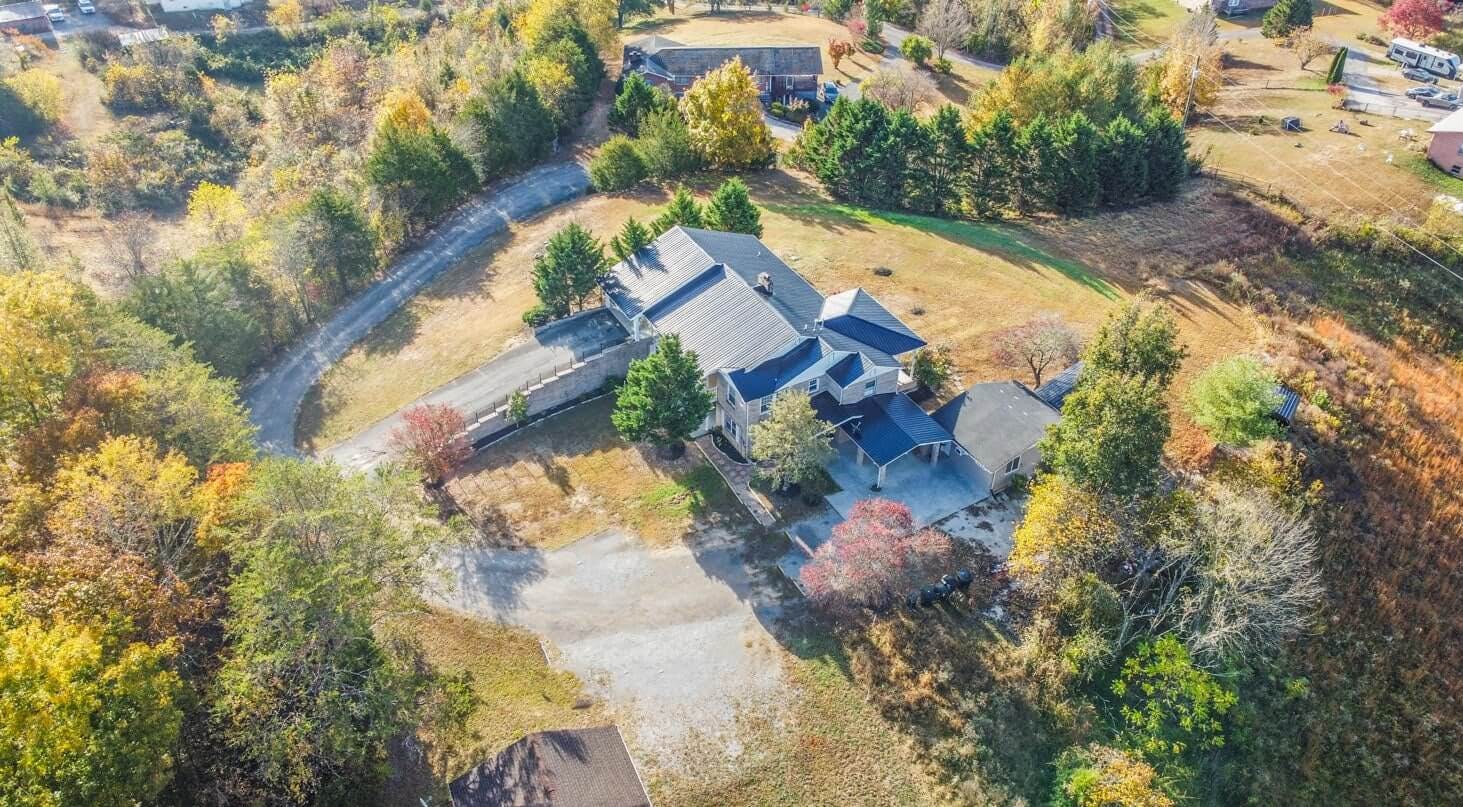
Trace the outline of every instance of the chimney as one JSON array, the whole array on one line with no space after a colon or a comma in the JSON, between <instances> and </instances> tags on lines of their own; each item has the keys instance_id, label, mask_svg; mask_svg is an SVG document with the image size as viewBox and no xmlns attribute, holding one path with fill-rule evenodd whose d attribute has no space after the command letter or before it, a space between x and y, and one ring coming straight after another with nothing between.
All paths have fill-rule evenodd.
<instances>
[{"instance_id":1,"label":"chimney","mask_svg":"<svg viewBox=\"0 0 1463 807\"><path fill-rule=\"evenodd\" d=\"M760 291L770 296L773 292L773 281L769 273L763 272L758 274L757 279L757 286Z\"/></svg>"}]
</instances>

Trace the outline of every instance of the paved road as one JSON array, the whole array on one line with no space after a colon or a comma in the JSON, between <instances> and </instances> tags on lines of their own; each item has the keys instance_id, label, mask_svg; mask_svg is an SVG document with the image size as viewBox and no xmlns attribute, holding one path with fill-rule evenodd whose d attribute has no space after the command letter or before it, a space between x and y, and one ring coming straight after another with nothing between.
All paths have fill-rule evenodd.
<instances>
[{"instance_id":1,"label":"paved road","mask_svg":"<svg viewBox=\"0 0 1463 807\"><path fill-rule=\"evenodd\" d=\"M964 63L973 66L999 71L1004 69L1005 65L978 59L956 49L948 49L945 55L950 60ZM903 42L912 32L890 24L886 22L883 27L883 37L893 50L900 51ZM885 61L891 61L894 55L885 50Z\"/></svg>"},{"instance_id":2,"label":"paved road","mask_svg":"<svg viewBox=\"0 0 1463 807\"><path fill-rule=\"evenodd\" d=\"M507 350L481 366L436 389L378 422L359 434L327 450L324 454L346 466L364 470L372 467L389 454L390 434L401 423L401 413L411 406L424 403L448 404L468 413L509 396L514 391L535 382L556 367L598 352L624 340L628 335L607 311L599 309L540 328L530 339Z\"/></svg>"},{"instance_id":3,"label":"paved road","mask_svg":"<svg viewBox=\"0 0 1463 807\"><path fill-rule=\"evenodd\" d=\"M516 181L490 191L462 208L434 231L425 242L399 260L387 275L338 312L314 333L296 342L283 356L249 381L243 396L258 431L258 442L266 452L294 454L294 430L298 409L305 396L326 370L358 341L472 249L491 236L504 231L510 222L525 219L586 192L589 183L585 168L575 162L562 162L538 167Z\"/></svg>"}]
</instances>

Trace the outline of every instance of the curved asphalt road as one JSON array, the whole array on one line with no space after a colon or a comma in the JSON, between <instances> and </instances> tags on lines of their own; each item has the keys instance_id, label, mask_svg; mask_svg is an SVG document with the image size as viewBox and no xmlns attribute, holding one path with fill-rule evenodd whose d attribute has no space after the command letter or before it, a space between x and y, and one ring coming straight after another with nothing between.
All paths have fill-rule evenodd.
<instances>
[{"instance_id":1,"label":"curved asphalt road","mask_svg":"<svg viewBox=\"0 0 1463 807\"><path fill-rule=\"evenodd\" d=\"M541 166L516 180L465 205L438 228L422 244L398 261L389 274L332 316L321 328L296 343L277 361L254 377L244 389L244 399L258 432L257 441L265 452L293 454L296 416L305 395L331 365L374 328L472 249L491 236L504 231L510 222L525 219L585 193L590 182L583 166L572 161Z\"/></svg>"}]
</instances>

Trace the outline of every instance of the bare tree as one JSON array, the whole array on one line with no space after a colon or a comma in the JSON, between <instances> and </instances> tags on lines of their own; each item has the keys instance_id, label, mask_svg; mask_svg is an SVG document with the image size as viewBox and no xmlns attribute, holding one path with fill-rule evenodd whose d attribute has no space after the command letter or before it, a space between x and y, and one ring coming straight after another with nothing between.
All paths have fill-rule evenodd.
<instances>
[{"instance_id":1,"label":"bare tree","mask_svg":"<svg viewBox=\"0 0 1463 807\"><path fill-rule=\"evenodd\" d=\"M1040 386L1047 369L1055 365L1064 366L1076 360L1081 344L1079 334L1059 317L1052 314L1043 314L997 334L994 340L994 353L996 360L1007 367L1028 369L1033 377L1033 386Z\"/></svg>"},{"instance_id":2,"label":"bare tree","mask_svg":"<svg viewBox=\"0 0 1463 807\"><path fill-rule=\"evenodd\" d=\"M1285 46L1296 55L1300 67L1304 70L1316 58L1329 53L1333 50L1332 46L1315 35L1311 27L1295 28L1287 38Z\"/></svg>"},{"instance_id":3,"label":"bare tree","mask_svg":"<svg viewBox=\"0 0 1463 807\"><path fill-rule=\"evenodd\" d=\"M935 96L936 88L933 81L926 75L907 68L891 68L881 67L859 85L861 92L864 96L872 98L895 110L913 111L920 103L927 101Z\"/></svg>"},{"instance_id":4,"label":"bare tree","mask_svg":"<svg viewBox=\"0 0 1463 807\"><path fill-rule=\"evenodd\" d=\"M152 261L150 252L157 239L156 229L147 216L132 211L116 217L109 226L110 236L117 249L109 255L116 278L132 283L152 273Z\"/></svg>"},{"instance_id":5,"label":"bare tree","mask_svg":"<svg viewBox=\"0 0 1463 807\"><path fill-rule=\"evenodd\" d=\"M918 19L917 30L936 44L937 57L943 59L947 49L961 47L972 29L972 18L965 0L932 0Z\"/></svg>"}]
</instances>

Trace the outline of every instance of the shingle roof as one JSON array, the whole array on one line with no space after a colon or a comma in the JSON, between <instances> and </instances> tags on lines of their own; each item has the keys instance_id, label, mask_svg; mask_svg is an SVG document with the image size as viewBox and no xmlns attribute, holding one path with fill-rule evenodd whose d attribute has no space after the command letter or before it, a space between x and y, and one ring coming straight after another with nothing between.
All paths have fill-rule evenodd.
<instances>
[{"instance_id":1,"label":"shingle roof","mask_svg":"<svg viewBox=\"0 0 1463 807\"><path fill-rule=\"evenodd\" d=\"M841 427L877 465L886 465L903 456L916 447L951 440L951 434L903 393L890 393L868 397L849 405L841 405L829 394L825 392L814 396L811 401L815 411L821 419L834 424L845 424Z\"/></svg>"},{"instance_id":2,"label":"shingle roof","mask_svg":"<svg viewBox=\"0 0 1463 807\"><path fill-rule=\"evenodd\" d=\"M1430 133L1463 133L1463 108L1451 113L1436 123L1426 131Z\"/></svg>"},{"instance_id":3,"label":"shingle roof","mask_svg":"<svg viewBox=\"0 0 1463 807\"><path fill-rule=\"evenodd\" d=\"M735 47L655 45L653 50L642 48L651 62L671 76L702 76L738 57L748 69L757 74L777 76L794 75L818 75L823 73L820 48L813 46L747 46Z\"/></svg>"},{"instance_id":4,"label":"shingle roof","mask_svg":"<svg viewBox=\"0 0 1463 807\"><path fill-rule=\"evenodd\" d=\"M1013 381L978 383L947 403L934 413L934 420L947 429L967 452L988 471L996 471L1040 440L1048 427L1060 419L1059 413L1025 386Z\"/></svg>"},{"instance_id":5,"label":"shingle roof","mask_svg":"<svg viewBox=\"0 0 1463 807\"><path fill-rule=\"evenodd\" d=\"M1051 378L1035 390L1035 394L1049 405L1059 410L1065 399L1075 387L1079 379L1083 366L1083 362L1078 361Z\"/></svg>"},{"instance_id":6,"label":"shingle roof","mask_svg":"<svg viewBox=\"0 0 1463 807\"><path fill-rule=\"evenodd\" d=\"M615 725L587 729L551 731L530 734L452 782L449 788L453 807L649 807L650 802L620 734Z\"/></svg>"},{"instance_id":7,"label":"shingle roof","mask_svg":"<svg viewBox=\"0 0 1463 807\"><path fill-rule=\"evenodd\" d=\"M824 297L753 235L675 227L627 260L615 265L601 282L608 299L629 318L644 315L659 331L679 333L683 346L696 351L703 371L709 374L721 369L740 371L733 380L745 398L759 398L789 382L813 365L797 361L825 362L820 371L851 353L862 354L857 366L861 376L875 368L900 366L886 348L897 339L899 347L918 339L872 298L859 302L857 310L881 323L878 327L864 326L860 332L852 312L841 316L847 326L839 330L817 327L826 306ZM771 293L756 288L762 274L771 281ZM785 354L796 348L809 352L781 361ZM882 344L863 343L860 334ZM844 366L845 378L855 365Z\"/></svg>"}]
</instances>

